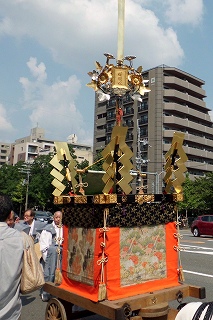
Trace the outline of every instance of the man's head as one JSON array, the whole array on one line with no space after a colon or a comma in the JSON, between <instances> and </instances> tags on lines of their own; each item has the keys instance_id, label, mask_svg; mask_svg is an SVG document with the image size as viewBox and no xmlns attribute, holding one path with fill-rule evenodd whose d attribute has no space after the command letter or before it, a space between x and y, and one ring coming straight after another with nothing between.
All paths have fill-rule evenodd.
<instances>
[{"instance_id":1,"label":"man's head","mask_svg":"<svg viewBox=\"0 0 213 320\"><path fill-rule=\"evenodd\" d=\"M55 225L57 225L61 224L62 216L62 212L60 211L56 211L54 214L53 218L54 220Z\"/></svg>"},{"instance_id":2,"label":"man's head","mask_svg":"<svg viewBox=\"0 0 213 320\"><path fill-rule=\"evenodd\" d=\"M0 222L6 222L6 221L12 210L12 207L13 209L11 198L10 200L9 196L5 195L0 195Z\"/></svg>"},{"instance_id":3,"label":"man's head","mask_svg":"<svg viewBox=\"0 0 213 320\"><path fill-rule=\"evenodd\" d=\"M13 210L12 210L7 219L6 222L9 227L13 228L15 224L15 214Z\"/></svg>"},{"instance_id":4,"label":"man's head","mask_svg":"<svg viewBox=\"0 0 213 320\"><path fill-rule=\"evenodd\" d=\"M27 209L24 214L24 221L26 222L30 225L31 225L33 221L35 216L35 212L33 210L29 209Z\"/></svg>"}]
</instances>

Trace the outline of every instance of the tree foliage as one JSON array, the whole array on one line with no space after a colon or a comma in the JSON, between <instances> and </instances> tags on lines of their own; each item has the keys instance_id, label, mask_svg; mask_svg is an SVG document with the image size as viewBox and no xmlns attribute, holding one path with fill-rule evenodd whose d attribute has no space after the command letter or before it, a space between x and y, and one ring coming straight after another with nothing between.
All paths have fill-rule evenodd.
<instances>
[{"instance_id":1,"label":"tree foliage","mask_svg":"<svg viewBox=\"0 0 213 320\"><path fill-rule=\"evenodd\" d=\"M197 178L196 177L194 181L190 180L188 176L186 176L186 179L183 185L183 190L184 200L183 202L179 202L178 206L180 210L194 210L198 212L204 212L210 210L213 206L213 196L212 192L213 188L213 173L211 172L212 173L207 173L206 176Z\"/></svg>"},{"instance_id":2,"label":"tree foliage","mask_svg":"<svg viewBox=\"0 0 213 320\"><path fill-rule=\"evenodd\" d=\"M13 201L15 211L18 213L24 210L26 201L27 189L28 191L28 196L27 207L33 207L37 206L41 209L47 209L51 210L51 207L54 207L53 202L53 197L52 193L55 189L52 183L53 177L50 173L53 168L49 162L53 156L53 153L48 155L40 155L36 157L33 163L26 163L22 161L13 166L5 164L0 167L0 187L1 193L9 195ZM79 163L76 159L75 151L72 146L69 145L69 150L72 158L76 160L77 164L77 169L83 169L89 167L89 162L85 160ZM61 182L67 186L65 190L69 190L67 180L65 179ZM61 172L65 177L65 168ZM62 160L60 164L64 165ZM77 181L78 179L78 175L76 175Z\"/></svg>"},{"instance_id":3,"label":"tree foliage","mask_svg":"<svg viewBox=\"0 0 213 320\"><path fill-rule=\"evenodd\" d=\"M103 166L104 160L102 154L102 150L99 150L94 159L94 163L90 168L91 170L98 171L103 171Z\"/></svg>"}]
</instances>

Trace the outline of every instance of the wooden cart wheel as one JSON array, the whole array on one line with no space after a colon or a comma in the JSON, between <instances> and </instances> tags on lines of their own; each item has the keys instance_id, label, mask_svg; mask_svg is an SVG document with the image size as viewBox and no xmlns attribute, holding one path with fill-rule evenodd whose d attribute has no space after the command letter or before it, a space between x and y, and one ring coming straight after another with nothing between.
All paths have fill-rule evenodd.
<instances>
[{"instance_id":1,"label":"wooden cart wheel","mask_svg":"<svg viewBox=\"0 0 213 320\"><path fill-rule=\"evenodd\" d=\"M52 298L47 304L45 315L45 320L67 320L67 318L64 306L63 305L58 299L54 298Z\"/></svg>"}]
</instances>

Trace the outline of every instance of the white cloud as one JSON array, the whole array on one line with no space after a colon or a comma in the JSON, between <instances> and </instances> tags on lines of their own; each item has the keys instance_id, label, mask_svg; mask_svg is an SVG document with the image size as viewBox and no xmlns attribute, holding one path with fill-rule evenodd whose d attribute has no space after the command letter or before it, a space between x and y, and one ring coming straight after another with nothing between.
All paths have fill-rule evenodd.
<instances>
[{"instance_id":1,"label":"white cloud","mask_svg":"<svg viewBox=\"0 0 213 320\"><path fill-rule=\"evenodd\" d=\"M64 81L60 80L56 81L47 79L48 75L45 64L31 57L27 63L32 79L26 76L19 79L24 91L23 107L29 114L31 125L44 127L47 135L51 138L58 137L63 140L71 133L75 133L81 141L92 143L91 138L93 134L91 126L93 119L91 120L94 107L94 95L88 99L90 89L84 86L90 79L86 72L93 70L95 59L104 65L105 59L102 53L109 52L117 56L117 1L113 0L35 0L0 0L0 37L5 38L9 36L19 40L18 45L28 45L27 39L32 39L35 46L32 50L41 49L34 43L39 43L44 49L49 51L56 62L66 66L70 73L81 75L82 87L77 77L73 75ZM135 67L142 65L146 69L162 64L178 67L183 61L184 53L172 24L177 23L189 23L194 24L200 21L203 11L203 0L126 0L124 55L136 55L137 59L133 62ZM163 23L158 19L165 13L167 17L167 24ZM34 56L43 56L36 51ZM83 103L76 106L80 98ZM48 61L48 66L53 65L52 61ZM91 132L86 131L89 126Z\"/></svg>"},{"instance_id":2,"label":"white cloud","mask_svg":"<svg viewBox=\"0 0 213 320\"><path fill-rule=\"evenodd\" d=\"M33 76L39 80L37 81L42 81L46 80L47 76L46 72L46 68L43 62L41 62L38 66L37 63L37 59L32 57L31 57L29 61L27 62L27 66L28 66Z\"/></svg>"},{"instance_id":3,"label":"white cloud","mask_svg":"<svg viewBox=\"0 0 213 320\"><path fill-rule=\"evenodd\" d=\"M187 24L198 25L201 21L203 16L204 10L204 5L203 0L166 0L167 4L166 5L166 15L169 20L169 22L181 24Z\"/></svg>"},{"instance_id":4,"label":"white cloud","mask_svg":"<svg viewBox=\"0 0 213 320\"><path fill-rule=\"evenodd\" d=\"M59 80L51 85L48 85L45 80L46 68L43 63L37 64L37 60L31 57L27 64L35 79L31 80L23 77L19 79L24 91L23 109L29 109L31 113L29 117L31 122L31 127L35 127L37 124L41 127L45 128L46 136L53 138L57 136L57 140L65 140L68 135L74 132L80 140L87 140L88 134L84 129L85 125L81 113L76 109L75 101L78 97L81 86L80 82L76 76L71 76L65 81ZM90 138L90 144L92 142Z\"/></svg>"},{"instance_id":5,"label":"white cloud","mask_svg":"<svg viewBox=\"0 0 213 320\"><path fill-rule=\"evenodd\" d=\"M27 36L37 40L40 44L51 51L56 61L72 67L76 70L89 71L88 68L94 68L91 64L95 59L104 60L103 53L110 52L117 56L117 1L113 0L99 1L101 0L73 0L69 1L61 0L52 0L50 5L49 1L45 0L12 0L8 1L0 0L0 14L3 14L4 18L0 24L0 34L7 34L16 37ZM178 41L175 31L171 28L163 28L159 23L158 19L152 11L144 9L141 5L143 1L126 0L126 4L125 45L125 55L132 54L136 55L139 64L143 64L145 68L163 63L172 65L173 66L181 63L183 56L183 51ZM174 5L171 1L170 6L172 15ZM199 0L191 0L196 2Z\"/></svg>"},{"instance_id":6,"label":"white cloud","mask_svg":"<svg viewBox=\"0 0 213 320\"><path fill-rule=\"evenodd\" d=\"M13 131L13 127L9 120L8 119L7 113L6 110L2 104L0 104L0 132L7 131L5 132L9 132ZM2 136L1 138L2 141ZM2 133L0 134L2 135Z\"/></svg>"}]
</instances>

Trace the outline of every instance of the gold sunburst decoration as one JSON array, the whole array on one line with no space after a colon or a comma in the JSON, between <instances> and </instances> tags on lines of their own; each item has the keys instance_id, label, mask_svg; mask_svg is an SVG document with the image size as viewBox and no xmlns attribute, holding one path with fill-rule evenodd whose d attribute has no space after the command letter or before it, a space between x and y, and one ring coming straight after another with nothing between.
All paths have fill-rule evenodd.
<instances>
[{"instance_id":1,"label":"gold sunburst decoration","mask_svg":"<svg viewBox=\"0 0 213 320\"><path fill-rule=\"evenodd\" d=\"M104 84L109 80L109 76L108 76L107 72L103 71L99 76L98 78L98 82L99 86L100 84Z\"/></svg>"},{"instance_id":2,"label":"gold sunburst decoration","mask_svg":"<svg viewBox=\"0 0 213 320\"><path fill-rule=\"evenodd\" d=\"M143 79L141 75L137 74L134 74L129 76L130 80L130 82L131 82L133 86L141 86Z\"/></svg>"}]
</instances>

